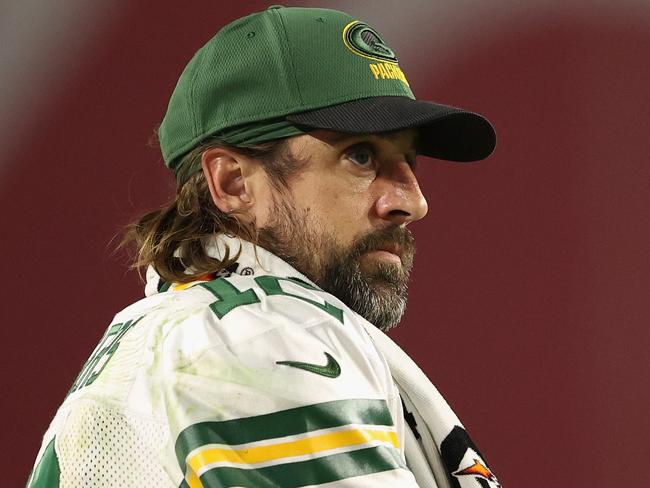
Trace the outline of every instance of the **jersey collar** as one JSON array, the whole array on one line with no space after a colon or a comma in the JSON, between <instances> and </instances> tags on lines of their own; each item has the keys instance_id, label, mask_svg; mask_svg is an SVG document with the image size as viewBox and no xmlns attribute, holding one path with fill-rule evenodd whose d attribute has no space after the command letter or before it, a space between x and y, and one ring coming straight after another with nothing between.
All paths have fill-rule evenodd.
<instances>
[{"instance_id":1,"label":"jersey collar","mask_svg":"<svg viewBox=\"0 0 650 488\"><path fill-rule=\"evenodd\" d=\"M297 278L317 287L312 281L280 258L260 246L237 237L222 235L214 235L206 242L205 247L207 253L211 258L222 259L227 248L230 256L236 255L239 250L241 250L239 257L235 265L214 275L203 279L185 283L164 283L151 264L147 269L146 276L145 296L150 296L165 290L178 291L189 287L197 283L220 277L227 277L234 274L246 276L272 275L276 276Z\"/></svg>"}]
</instances>

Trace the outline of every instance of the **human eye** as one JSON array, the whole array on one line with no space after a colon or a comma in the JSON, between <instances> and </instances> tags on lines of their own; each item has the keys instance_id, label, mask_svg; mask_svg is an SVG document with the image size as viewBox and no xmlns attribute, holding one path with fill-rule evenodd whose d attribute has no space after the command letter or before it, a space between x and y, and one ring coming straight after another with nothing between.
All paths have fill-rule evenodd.
<instances>
[{"instance_id":1,"label":"human eye","mask_svg":"<svg viewBox=\"0 0 650 488\"><path fill-rule=\"evenodd\" d=\"M375 162L375 154L372 148L365 144L357 144L347 149L346 154L346 158L354 163L359 166L365 168L370 168L374 166Z\"/></svg>"}]
</instances>

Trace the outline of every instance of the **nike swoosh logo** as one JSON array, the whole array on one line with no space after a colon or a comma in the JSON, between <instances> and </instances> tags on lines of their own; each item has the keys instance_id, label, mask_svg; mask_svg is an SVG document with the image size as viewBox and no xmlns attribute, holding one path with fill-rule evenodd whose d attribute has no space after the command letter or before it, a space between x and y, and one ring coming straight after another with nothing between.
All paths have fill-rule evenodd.
<instances>
[{"instance_id":1,"label":"nike swoosh logo","mask_svg":"<svg viewBox=\"0 0 650 488\"><path fill-rule=\"evenodd\" d=\"M325 353L327 360L327 364L323 366L315 364L295 361L276 361L276 364L289 366L301 369L324 376L331 378L335 378L339 376L341 372L340 366L336 359L326 352Z\"/></svg>"}]
</instances>

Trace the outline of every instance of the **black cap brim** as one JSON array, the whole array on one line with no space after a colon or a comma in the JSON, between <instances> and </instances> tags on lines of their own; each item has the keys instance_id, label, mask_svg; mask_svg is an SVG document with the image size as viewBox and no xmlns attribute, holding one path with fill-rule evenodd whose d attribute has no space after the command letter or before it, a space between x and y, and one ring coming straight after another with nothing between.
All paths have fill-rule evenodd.
<instances>
[{"instance_id":1,"label":"black cap brim","mask_svg":"<svg viewBox=\"0 0 650 488\"><path fill-rule=\"evenodd\" d=\"M481 115L452 107L425 101L415 100L401 96L382 96L355 100L323 108L286 116L287 121L306 127L355 134L365 134L387 132L414 128L419 130L418 150L420 154L448 161L465 162L477 161L485 158L493 152L496 144L496 135L494 129L488 120Z\"/></svg>"}]
</instances>

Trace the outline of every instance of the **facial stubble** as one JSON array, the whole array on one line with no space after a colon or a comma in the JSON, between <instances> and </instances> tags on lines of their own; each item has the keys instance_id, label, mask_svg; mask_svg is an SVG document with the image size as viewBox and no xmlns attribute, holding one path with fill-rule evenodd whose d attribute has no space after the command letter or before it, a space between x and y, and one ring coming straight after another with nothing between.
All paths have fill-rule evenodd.
<instances>
[{"instance_id":1,"label":"facial stubble","mask_svg":"<svg viewBox=\"0 0 650 488\"><path fill-rule=\"evenodd\" d=\"M369 233L356 239L352 244L346 247L340 244L333 233L306 210L297 208L290 197L274 198L272 218L259 232L259 244L294 267L324 290L334 295L367 320L383 331L387 331L399 323L406 309L408 282L415 251L413 236L407 228L392 225ZM401 265L375 258L363 260L366 253L396 244L401 250Z\"/></svg>"}]
</instances>

